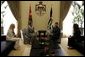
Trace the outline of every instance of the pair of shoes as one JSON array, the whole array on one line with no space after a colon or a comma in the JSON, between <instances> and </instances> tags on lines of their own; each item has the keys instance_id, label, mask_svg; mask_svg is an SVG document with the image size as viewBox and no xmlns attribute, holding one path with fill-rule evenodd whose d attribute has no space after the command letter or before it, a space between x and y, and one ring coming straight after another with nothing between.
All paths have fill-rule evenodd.
<instances>
[{"instance_id":1,"label":"pair of shoes","mask_svg":"<svg viewBox=\"0 0 85 57\"><path fill-rule=\"evenodd\" d=\"M69 46L68 49L72 49L74 48Z\"/></svg>"},{"instance_id":2,"label":"pair of shoes","mask_svg":"<svg viewBox=\"0 0 85 57\"><path fill-rule=\"evenodd\" d=\"M31 45L32 43L33 42L28 43Z\"/></svg>"}]
</instances>

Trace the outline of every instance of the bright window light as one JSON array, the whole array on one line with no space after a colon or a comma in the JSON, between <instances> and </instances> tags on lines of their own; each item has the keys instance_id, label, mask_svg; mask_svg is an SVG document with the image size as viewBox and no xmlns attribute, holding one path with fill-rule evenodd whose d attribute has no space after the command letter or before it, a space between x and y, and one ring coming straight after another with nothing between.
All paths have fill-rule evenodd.
<instances>
[{"instance_id":1,"label":"bright window light","mask_svg":"<svg viewBox=\"0 0 85 57\"><path fill-rule=\"evenodd\" d=\"M7 2L6 0L1 6L1 16L3 17L1 17L3 20L3 25L4 29L3 27L4 33L4 35L7 35L8 30L10 25L13 24L15 24L15 28L14 31L16 35L17 33L17 24L18 26L17 21L13 15L11 11ZM2 14L2 12L3 12L3 13Z\"/></svg>"},{"instance_id":2,"label":"bright window light","mask_svg":"<svg viewBox=\"0 0 85 57\"><path fill-rule=\"evenodd\" d=\"M71 6L66 17L65 18L63 22L63 34L66 36L72 35L73 31L72 32L73 27L72 29L73 23L71 22L73 22L72 18L73 19L72 13L73 9L73 7Z\"/></svg>"},{"instance_id":3,"label":"bright window light","mask_svg":"<svg viewBox=\"0 0 85 57\"><path fill-rule=\"evenodd\" d=\"M73 23L74 15L73 17L72 13L74 10L73 5L71 5L67 15L64 20L63 23L63 35L68 37L69 36L71 35L72 37L73 31ZM80 5L82 5L82 1L74 1ZM82 27L84 28L84 21ZM84 31L83 34L84 36ZM79 25L81 25L80 23ZM81 8L82 8L82 7L81 6ZM83 6L83 8L84 8L84 7ZM83 17L83 16L82 15L82 17Z\"/></svg>"}]
</instances>

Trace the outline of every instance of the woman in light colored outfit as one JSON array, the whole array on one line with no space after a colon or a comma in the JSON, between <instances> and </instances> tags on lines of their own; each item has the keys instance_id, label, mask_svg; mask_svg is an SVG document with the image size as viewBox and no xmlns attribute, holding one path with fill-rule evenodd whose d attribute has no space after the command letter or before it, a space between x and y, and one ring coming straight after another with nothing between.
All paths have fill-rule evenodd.
<instances>
[{"instance_id":1,"label":"woman in light colored outfit","mask_svg":"<svg viewBox=\"0 0 85 57\"><path fill-rule=\"evenodd\" d=\"M15 26L14 24L11 24L7 33L7 37L6 40L15 41L16 41L14 48L17 49L19 48L19 44L20 38L17 38L14 32Z\"/></svg>"}]
</instances>

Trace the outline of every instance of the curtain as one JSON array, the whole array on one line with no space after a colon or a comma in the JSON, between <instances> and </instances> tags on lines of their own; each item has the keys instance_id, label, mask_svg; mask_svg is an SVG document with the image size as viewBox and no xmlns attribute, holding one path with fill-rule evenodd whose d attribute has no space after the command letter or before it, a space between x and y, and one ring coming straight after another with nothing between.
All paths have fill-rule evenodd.
<instances>
[{"instance_id":1,"label":"curtain","mask_svg":"<svg viewBox=\"0 0 85 57\"><path fill-rule=\"evenodd\" d=\"M20 18L19 9L20 11L19 6L19 1L7 1L11 10L11 11L18 22L18 36L20 36L20 30L19 32L20 28Z\"/></svg>"},{"instance_id":2,"label":"curtain","mask_svg":"<svg viewBox=\"0 0 85 57\"><path fill-rule=\"evenodd\" d=\"M16 19L17 20L18 20L19 14L19 1L7 1L11 10L13 14Z\"/></svg>"},{"instance_id":3,"label":"curtain","mask_svg":"<svg viewBox=\"0 0 85 57\"><path fill-rule=\"evenodd\" d=\"M59 25L62 30L62 25L63 21L65 18L68 12L71 5L72 1L61 1L60 6L60 16Z\"/></svg>"}]
</instances>

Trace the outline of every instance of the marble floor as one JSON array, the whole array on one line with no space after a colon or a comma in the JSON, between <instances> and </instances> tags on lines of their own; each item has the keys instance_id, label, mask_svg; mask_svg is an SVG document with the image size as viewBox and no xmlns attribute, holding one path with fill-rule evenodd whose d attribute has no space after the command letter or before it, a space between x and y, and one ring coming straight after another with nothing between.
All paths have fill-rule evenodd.
<instances>
[{"instance_id":1,"label":"marble floor","mask_svg":"<svg viewBox=\"0 0 85 57\"><path fill-rule=\"evenodd\" d=\"M30 56L31 45L27 44L23 44L22 40L21 42L20 40L20 47L16 50L12 50L9 54L8 56Z\"/></svg>"},{"instance_id":2,"label":"marble floor","mask_svg":"<svg viewBox=\"0 0 85 57\"><path fill-rule=\"evenodd\" d=\"M67 45L68 43L68 38L62 38L61 40L61 44L60 45L65 52L65 55L68 56L84 56L82 54L75 49L69 49Z\"/></svg>"},{"instance_id":3,"label":"marble floor","mask_svg":"<svg viewBox=\"0 0 85 57\"><path fill-rule=\"evenodd\" d=\"M12 50L8 55L9 56L30 56L31 45L27 44L23 44L22 40L21 42L20 40L20 48L16 50ZM63 38L62 37L60 46L61 48L64 52L65 56L84 56L76 50L74 49L68 49L67 42L68 44L68 38Z\"/></svg>"}]
</instances>

